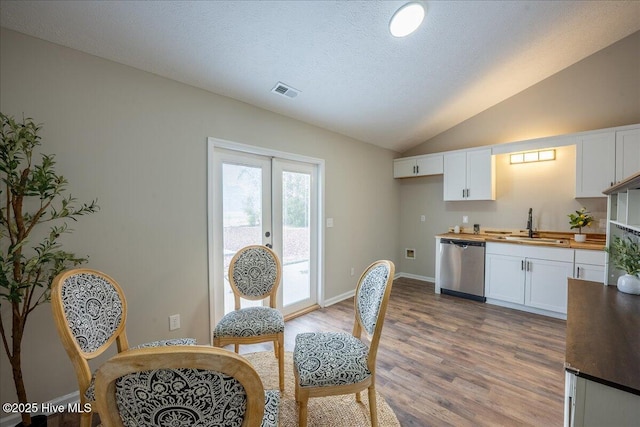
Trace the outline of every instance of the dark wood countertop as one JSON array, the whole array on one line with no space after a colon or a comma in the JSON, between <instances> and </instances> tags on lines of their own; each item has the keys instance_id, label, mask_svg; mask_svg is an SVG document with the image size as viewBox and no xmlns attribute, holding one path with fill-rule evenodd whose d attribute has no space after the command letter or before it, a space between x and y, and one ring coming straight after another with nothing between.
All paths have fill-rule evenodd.
<instances>
[{"instance_id":1,"label":"dark wood countertop","mask_svg":"<svg viewBox=\"0 0 640 427\"><path fill-rule=\"evenodd\" d=\"M565 368L578 375L640 396L640 296L619 292L615 286L605 286L600 283L568 278L568 305L566 339Z\"/></svg>"}]
</instances>

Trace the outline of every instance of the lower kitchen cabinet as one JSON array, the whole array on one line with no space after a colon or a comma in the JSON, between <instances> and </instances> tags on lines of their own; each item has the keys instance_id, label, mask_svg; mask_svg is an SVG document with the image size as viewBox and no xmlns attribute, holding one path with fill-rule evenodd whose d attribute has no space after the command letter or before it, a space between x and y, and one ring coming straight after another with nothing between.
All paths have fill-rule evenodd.
<instances>
[{"instance_id":1,"label":"lower kitchen cabinet","mask_svg":"<svg viewBox=\"0 0 640 427\"><path fill-rule=\"evenodd\" d=\"M574 278L598 282L605 283L605 253L601 251L585 250L581 250L575 249L575 261Z\"/></svg>"},{"instance_id":2,"label":"lower kitchen cabinet","mask_svg":"<svg viewBox=\"0 0 640 427\"><path fill-rule=\"evenodd\" d=\"M574 250L571 249L495 243L488 242L486 248L486 255L485 282L487 302L559 317L565 317L567 310L567 278L573 276L574 261Z\"/></svg>"}]
</instances>

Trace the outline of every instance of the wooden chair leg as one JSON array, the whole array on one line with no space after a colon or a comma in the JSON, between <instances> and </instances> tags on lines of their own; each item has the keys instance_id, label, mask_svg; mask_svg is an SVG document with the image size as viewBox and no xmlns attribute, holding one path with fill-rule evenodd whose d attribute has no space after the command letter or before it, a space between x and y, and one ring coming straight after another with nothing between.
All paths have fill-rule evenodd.
<instances>
[{"instance_id":1,"label":"wooden chair leg","mask_svg":"<svg viewBox=\"0 0 640 427\"><path fill-rule=\"evenodd\" d=\"M360 392L356 392L355 397L356 395L356 402L361 403L361 394Z\"/></svg>"},{"instance_id":2,"label":"wooden chair leg","mask_svg":"<svg viewBox=\"0 0 640 427\"><path fill-rule=\"evenodd\" d=\"M279 369L279 382L280 392L284 392L285 387L284 376L284 339L283 334L278 335L277 350L277 354Z\"/></svg>"},{"instance_id":3,"label":"wooden chair leg","mask_svg":"<svg viewBox=\"0 0 640 427\"><path fill-rule=\"evenodd\" d=\"M239 344L235 343L234 345L234 349L235 353L239 353Z\"/></svg>"},{"instance_id":4,"label":"wooden chair leg","mask_svg":"<svg viewBox=\"0 0 640 427\"><path fill-rule=\"evenodd\" d=\"M80 427L91 427L92 423L92 412L82 412L80 416ZM95 403L94 401L94 405L95 407Z\"/></svg>"},{"instance_id":5,"label":"wooden chair leg","mask_svg":"<svg viewBox=\"0 0 640 427\"><path fill-rule=\"evenodd\" d=\"M376 386L372 385L368 388L368 394L370 410L371 420L371 426L373 427L378 427L377 410L376 395L375 391L375 387Z\"/></svg>"},{"instance_id":6,"label":"wooden chair leg","mask_svg":"<svg viewBox=\"0 0 640 427\"><path fill-rule=\"evenodd\" d=\"M308 403L306 399L303 399L298 402L299 422L299 427L307 427L307 403Z\"/></svg>"}]
</instances>

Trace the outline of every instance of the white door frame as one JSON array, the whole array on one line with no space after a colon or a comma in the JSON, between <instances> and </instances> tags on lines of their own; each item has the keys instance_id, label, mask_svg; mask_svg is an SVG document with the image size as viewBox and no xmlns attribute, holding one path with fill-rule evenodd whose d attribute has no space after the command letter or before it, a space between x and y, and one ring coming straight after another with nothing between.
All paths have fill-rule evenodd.
<instances>
[{"instance_id":1,"label":"white door frame","mask_svg":"<svg viewBox=\"0 0 640 427\"><path fill-rule=\"evenodd\" d=\"M209 307L210 339L213 329L223 314L216 310L215 301L224 297L222 289L216 289L214 285L214 268L218 268L215 261L222 252L222 236L216 235L216 230L221 230L222 218L217 218L216 213L222 211L222 199L214 190L214 183L218 181L221 171L214 167L215 163L215 157L214 148L220 148L237 151L249 154L280 158L286 160L304 162L316 165L318 169L318 204L317 208L318 222L317 252L318 256L317 281L317 293L318 305L324 306L324 193L325 161L321 159L229 141L208 136L207 143L207 229ZM218 227L213 226L218 223Z\"/></svg>"}]
</instances>

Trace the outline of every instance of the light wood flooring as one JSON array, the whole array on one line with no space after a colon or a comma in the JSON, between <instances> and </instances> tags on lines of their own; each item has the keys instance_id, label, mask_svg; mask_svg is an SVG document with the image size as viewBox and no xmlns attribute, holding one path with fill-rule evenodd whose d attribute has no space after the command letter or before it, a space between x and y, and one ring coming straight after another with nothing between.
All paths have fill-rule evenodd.
<instances>
[{"instance_id":1,"label":"light wood flooring","mask_svg":"<svg viewBox=\"0 0 640 427\"><path fill-rule=\"evenodd\" d=\"M394 282L378 354L377 375L377 389L394 410L402 426L562 426L563 420L565 321L434 293L434 284L401 277ZM288 321L285 330L285 346L287 351L293 351L295 335L300 332L342 330L350 333L353 323L353 300L348 300ZM78 425L75 414L67 414L61 419L50 419L50 425L71 427ZM271 349L270 345L241 346L241 353Z\"/></svg>"}]
</instances>

